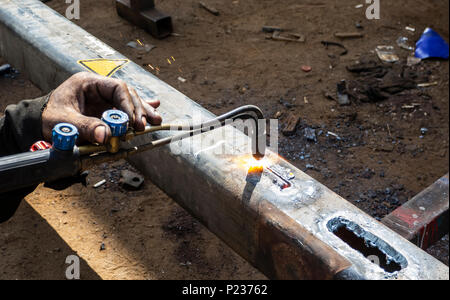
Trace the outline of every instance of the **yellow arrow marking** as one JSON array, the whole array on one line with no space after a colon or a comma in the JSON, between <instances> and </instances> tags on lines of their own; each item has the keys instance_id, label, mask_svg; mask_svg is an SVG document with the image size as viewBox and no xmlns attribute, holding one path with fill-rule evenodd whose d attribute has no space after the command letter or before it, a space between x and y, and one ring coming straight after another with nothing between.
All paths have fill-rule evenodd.
<instances>
[{"instance_id":1,"label":"yellow arrow marking","mask_svg":"<svg viewBox=\"0 0 450 300\"><path fill-rule=\"evenodd\" d=\"M78 63L90 71L97 74L108 77L112 76L113 74L127 64L130 61L126 59L89 59L87 60L79 60Z\"/></svg>"}]
</instances>

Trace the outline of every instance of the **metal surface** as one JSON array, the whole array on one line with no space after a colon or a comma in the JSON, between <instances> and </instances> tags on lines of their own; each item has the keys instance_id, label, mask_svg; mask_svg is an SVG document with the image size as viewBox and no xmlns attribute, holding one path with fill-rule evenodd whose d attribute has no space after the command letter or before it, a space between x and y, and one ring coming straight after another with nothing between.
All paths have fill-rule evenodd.
<instances>
[{"instance_id":1,"label":"metal surface","mask_svg":"<svg viewBox=\"0 0 450 300\"><path fill-rule=\"evenodd\" d=\"M130 161L164 191L243 257L272 279L449 279L448 267L382 224L378 222L315 180L269 151L266 160L271 170L276 170L277 175L266 168L261 172L251 172L237 160L245 158L251 141L244 134L227 125L224 131L236 139L226 139L216 130L204 135L216 138L224 148L231 148L243 154L238 156L216 154L213 147L202 147L201 140L192 139L192 145L167 146L135 156ZM124 59L122 55L36 0L9 1L0 0L0 54L15 67L28 74L29 78L44 91L49 91L74 73L85 70L76 61L93 58ZM160 99L162 103L159 109L165 121L172 123L199 115L206 121L215 116L184 95L133 63L129 63L111 76L123 80L135 88L142 98ZM360 250L353 248L327 226L332 219L343 218L359 226L365 233L361 238L378 238L378 242L373 244L384 249L393 249L405 259L407 264L398 272L389 273L366 258ZM159 132L154 134L157 139L170 136L170 132ZM286 189L283 180L288 180L290 185ZM182 154L177 154L178 150L187 150Z\"/></svg>"},{"instance_id":2,"label":"metal surface","mask_svg":"<svg viewBox=\"0 0 450 300\"><path fill-rule=\"evenodd\" d=\"M116 8L119 15L134 24L140 27L159 39L169 36L173 32L172 20L170 16L161 12L155 8L154 0L116 0Z\"/></svg>"},{"instance_id":3,"label":"metal surface","mask_svg":"<svg viewBox=\"0 0 450 300\"><path fill-rule=\"evenodd\" d=\"M422 192L384 218L382 222L422 249L426 249L449 232L449 175L448 173Z\"/></svg>"}]
</instances>

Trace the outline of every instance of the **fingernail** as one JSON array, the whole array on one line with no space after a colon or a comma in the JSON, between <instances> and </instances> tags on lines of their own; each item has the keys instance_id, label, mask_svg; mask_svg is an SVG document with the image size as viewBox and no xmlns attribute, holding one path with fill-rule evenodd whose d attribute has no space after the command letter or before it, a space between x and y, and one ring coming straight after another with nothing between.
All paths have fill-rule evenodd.
<instances>
[{"instance_id":1,"label":"fingernail","mask_svg":"<svg viewBox=\"0 0 450 300\"><path fill-rule=\"evenodd\" d=\"M101 126L96 127L94 131L94 135L95 141L99 143L104 144L106 137L106 130L105 126L101 125Z\"/></svg>"},{"instance_id":2,"label":"fingernail","mask_svg":"<svg viewBox=\"0 0 450 300\"><path fill-rule=\"evenodd\" d=\"M142 119L142 122L145 127L147 124L146 117L143 116L141 119Z\"/></svg>"}]
</instances>

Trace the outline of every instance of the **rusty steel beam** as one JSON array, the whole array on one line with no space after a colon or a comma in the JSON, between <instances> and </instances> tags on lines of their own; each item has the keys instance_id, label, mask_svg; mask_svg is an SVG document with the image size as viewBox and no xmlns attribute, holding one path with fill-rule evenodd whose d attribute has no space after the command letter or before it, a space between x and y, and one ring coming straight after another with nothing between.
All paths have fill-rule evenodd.
<instances>
[{"instance_id":1,"label":"rusty steel beam","mask_svg":"<svg viewBox=\"0 0 450 300\"><path fill-rule=\"evenodd\" d=\"M228 140L217 130L210 132L201 137L213 138L226 148L231 148L242 155L217 154L212 147L202 147L202 140L193 139L190 145L173 145L144 153L131 159L131 163L143 172L159 187L238 253L270 278L277 279L449 279L449 270L446 266L384 225L378 222L306 174L270 151L266 157L267 167L261 172L256 174L243 167L239 160L246 157L251 140L234 127L226 126L224 130ZM0 0L0 55L17 68L27 73L32 82L44 91L50 91L74 73L86 70L78 61L92 59L108 59L112 65L124 63L126 58L88 33L36 0L24 0L18 1ZM112 76L123 80L136 89L142 98L159 98L162 103L159 110L166 122L170 123L199 115L206 120L215 116L135 63L130 62L120 66ZM168 137L170 132L155 133L156 138Z\"/></svg>"},{"instance_id":2,"label":"rusty steel beam","mask_svg":"<svg viewBox=\"0 0 450 300\"><path fill-rule=\"evenodd\" d=\"M384 218L382 221L385 225L392 229L422 249L426 249L449 232L449 175L448 173L430 186Z\"/></svg>"}]
</instances>

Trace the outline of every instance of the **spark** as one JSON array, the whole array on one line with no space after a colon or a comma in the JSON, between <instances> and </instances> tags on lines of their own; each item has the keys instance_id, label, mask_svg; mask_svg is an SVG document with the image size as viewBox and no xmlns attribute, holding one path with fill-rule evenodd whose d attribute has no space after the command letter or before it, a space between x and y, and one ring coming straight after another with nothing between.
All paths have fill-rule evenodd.
<instances>
[{"instance_id":1,"label":"spark","mask_svg":"<svg viewBox=\"0 0 450 300\"><path fill-rule=\"evenodd\" d=\"M243 155L245 156L240 156L235 159L234 160L235 163L240 167L246 170L251 173L257 172L261 172L266 168L267 168L274 164L271 160L266 157L260 160L255 159L252 155Z\"/></svg>"},{"instance_id":2,"label":"spark","mask_svg":"<svg viewBox=\"0 0 450 300\"><path fill-rule=\"evenodd\" d=\"M137 38L137 42L142 46L144 46L142 42L138 39Z\"/></svg>"},{"instance_id":3,"label":"spark","mask_svg":"<svg viewBox=\"0 0 450 300\"><path fill-rule=\"evenodd\" d=\"M172 63L169 58L167 58L167 62L171 65Z\"/></svg>"}]
</instances>

